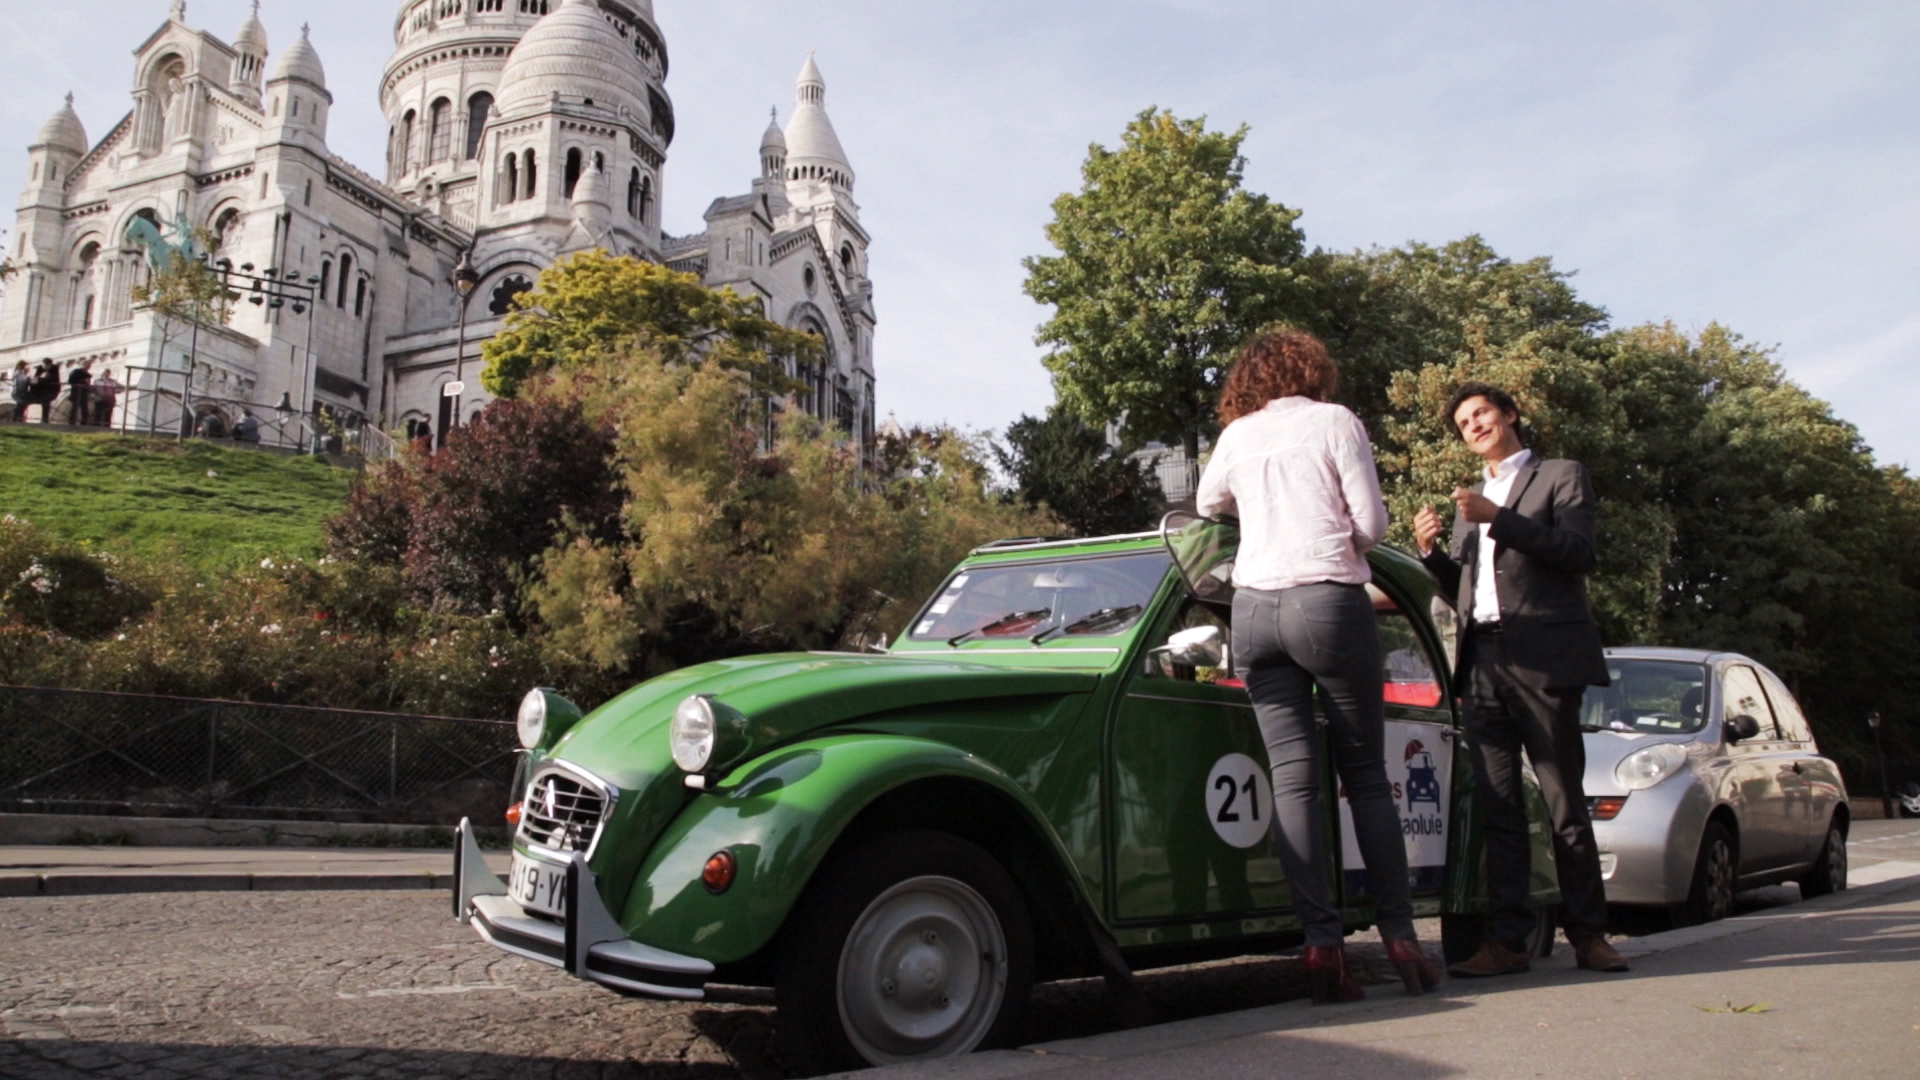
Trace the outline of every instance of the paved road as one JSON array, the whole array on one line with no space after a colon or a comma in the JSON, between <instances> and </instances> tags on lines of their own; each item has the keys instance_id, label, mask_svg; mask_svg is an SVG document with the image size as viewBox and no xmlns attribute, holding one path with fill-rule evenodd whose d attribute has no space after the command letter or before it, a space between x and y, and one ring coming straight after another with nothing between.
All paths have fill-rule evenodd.
<instances>
[{"instance_id":1,"label":"paved road","mask_svg":"<svg viewBox=\"0 0 1920 1080\"><path fill-rule=\"evenodd\" d=\"M626 1000L486 947L448 916L444 895L421 892L232 893L0 898L0 1076L30 1080L131 1076L158 1080L268 1076L303 1078L456 1076L477 1078L780 1077L783 1070L770 1049L773 1017L769 993L736 989L694 1005ZM1261 957L1144 974L1142 987L1166 1020L1176 1020L1295 1000L1305 994L1297 963L1291 959ZM1033 1041L1072 1039L1110 1031L1106 995L1097 980L1041 987L1034 1010ZM1898 873L1902 861L1920 862L1920 823L1861 823L1854 868ZM1355 951L1367 973L1386 982L1377 944L1358 944ZM1788 889L1748 897L1754 907L1794 898Z\"/></svg>"}]
</instances>

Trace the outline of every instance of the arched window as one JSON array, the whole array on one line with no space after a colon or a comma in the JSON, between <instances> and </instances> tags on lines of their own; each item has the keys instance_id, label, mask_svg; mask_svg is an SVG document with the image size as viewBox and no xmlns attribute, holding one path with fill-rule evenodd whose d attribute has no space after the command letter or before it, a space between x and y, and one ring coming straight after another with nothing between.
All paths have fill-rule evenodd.
<instances>
[{"instance_id":1,"label":"arched window","mask_svg":"<svg viewBox=\"0 0 1920 1080\"><path fill-rule=\"evenodd\" d=\"M96 289L95 270L101 249L99 244L90 242L80 250L77 262L76 287L79 299L77 317L79 330L86 331L93 329L96 312Z\"/></svg>"},{"instance_id":2,"label":"arched window","mask_svg":"<svg viewBox=\"0 0 1920 1080\"><path fill-rule=\"evenodd\" d=\"M353 258L351 254L343 254L340 259L339 270L339 285L336 306L342 309L346 306L349 282L352 276Z\"/></svg>"},{"instance_id":3,"label":"arched window","mask_svg":"<svg viewBox=\"0 0 1920 1080\"><path fill-rule=\"evenodd\" d=\"M494 102L492 95L482 92L472 96L468 103L468 124L466 138L466 160L478 160L484 130L489 120Z\"/></svg>"},{"instance_id":4,"label":"arched window","mask_svg":"<svg viewBox=\"0 0 1920 1080\"><path fill-rule=\"evenodd\" d=\"M595 168L604 172L606 167L604 155L599 152L595 152L594 156Z\"/></svg>"},{"instance_id":5,"label":"arched window","mask_svg":"<svg viewBox=\"0 0 1920 1080\"><path fill-rule=\"evenodd\" d=\"M851 277L854 272L854 251L849 243L843 243L839 253L844 275Z\"/></svg>"},{"instance_id":6,"label":"arched window","mask_svg":"<svg viewBox=\"0 0 1920 1080\"><path fill-rule=\"evenodd\" d=\"M503 204L512 203L518 198L518 185L519 179L518 154L508 154L505 159L504 170L496 193L498 201Z\"/></svg>"},{"instance_id":7,"label":"arched window","mask_svg":"<svg viewBox=\"0 0 1920 1080\"><path fill-rule=\"evenodd\" d=\"M642 180L639 168L634 167L631 171L627 197L627 212L629 216L636 219L640 218L640 204Z\"/></svg>"},{"instance_id":8,"label":"arched window","mask_svg":"<svg viewBox=\"0 0 1920 1080\"><path fill-rule=\"evenodd\" d=\"M577 148L568 150L565 164L564 193L567 198L572 199L583 168L581 151Z\"/></svg>"},{"instance_id":9,"label":"arched window","mask_svg":"<svg viewBox=\"0 0 1920 1080\"><path fill-rule=\"evenodd\" d=\"M229 207L218 215L213 225L215 253L232 254L236 252L240 241L242 214L236 207Z\"/></svg>"},{"instance_id":10,"label":"arched window","mask_svg":"<svg viewBox=\"0 0 1920 1080\"><path fill-rule=\"evenodd\" d=\"M488 309L490 314L497 316L504 316L512 310L512 304L515 297L532 289L532 285L527 278L518 274L507 276L491 293Z\"/></svg>"},{"instance_id":11,"label":"arched window","mask_svg":"<svg viewBox=\"0 0 1920 1080\"><path fill-rule=\"evenodd\" d=\"M653 187L650 177L644 177L641 182L639 209L639 219L644 222L650 222L652 213L654 201Z\"/></svg>"},{"instance_id":12,"label":"arched window","mask_svg":"<svg viewBox=\"0 0 1920 1080\"><path fill-rule=\"evenodd\" d=\"M451 131L451 103L443 98L434 102L430 108L429 131L429 159L431 163L439 163L447 160L450 155Z\"/></svg>"},{"instance_id":13,"label":"arched window","mask_svg":"<svg viewBox=\"0 0 1920 1080\"><path fill-rule=\"evenodd\" d=\"M330 293L331 289L333 265L330 258L322 261L321 276L318 296L322 300Z\"/></svg>"},{"instance_id":14,"label":"arched window","mask_svg":"<svg viewBox=\"0 0 1920 1080\"><path fill-rule=\"evenodd\" d=\"M417 113L410 109L403 117L401 125L401 135L398 148L399 157L396 175L404 175L412 170L415 151Z\"/></svg>"},{"instance_id":15,"label":"arched window","mask_svg":"<svg viewBox=\"0 0 1920 1080\"><path fill-rule=\"evenodd\" d=\"M367 281L363 278L356 283L354 309L355 317L364 316L367 296Z\"/></svg>"},{"instance_id":16,"label":"arched window","mask_svg":"<svg viewBox=\"0 0 1920 1080\"><path fill-rule=\"evenodd\" d=\"M533 198L537 192L537 158L534 150L528 149L524 154L524 173L523 184L526 197Z\"/></svg>"}]
</instances>

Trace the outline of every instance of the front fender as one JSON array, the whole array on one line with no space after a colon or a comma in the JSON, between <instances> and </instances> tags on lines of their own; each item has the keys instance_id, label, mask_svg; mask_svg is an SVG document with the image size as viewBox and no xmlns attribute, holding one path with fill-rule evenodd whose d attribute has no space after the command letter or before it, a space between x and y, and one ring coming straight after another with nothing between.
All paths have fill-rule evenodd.
<instances>
[{"instance_id":1,"label":"front fender","mask_svg":"<svg viewBox=\"0 0 1920 1080\"><path fill-rule=\"evenodd\" d=\"M792 744L742 765L712 791L696 798L663 832L644 861L626 900L621 923L636 941L722 964L746 959L771 941L840 835L875 799L905 784L929 778L957 778L982 784L1016 804L1063 868L1071 865L1062 842L1022 788L988 762L944 743L904 736L849 734ZM714 853L730 849L738 863L734 882L726 892L714 896L701 882L703 866ZM1061 875L1078 892L1078 875Z\"/></svg>"}]
</instances>

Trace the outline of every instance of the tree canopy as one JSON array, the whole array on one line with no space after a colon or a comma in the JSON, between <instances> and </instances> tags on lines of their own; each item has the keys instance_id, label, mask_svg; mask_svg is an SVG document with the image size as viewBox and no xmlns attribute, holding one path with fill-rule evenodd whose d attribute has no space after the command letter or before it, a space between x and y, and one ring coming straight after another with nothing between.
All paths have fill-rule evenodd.
<instances>
[{"instance_id":1,"label":"tree canopy","mask_svg":"<svg viewBox=\"0 0 1920 1080\"><path fill-rule=\"evenodd\" d=\"M1006 447L994 447L1001 468L1013 483L1013 495L1030 507L1047 509L1076 536L1098 536L1150 529L1158 520L1164 498L1157 478L1120 448L1110 445L1103 431L1084 424L1058 406L1042 417L1024 416L1006 429Z\"/></svg>"},{"instance_id":2,"label":"tree canopy","mask_svg":"<svg viewBox=\"0 0 1920 1080\"><path fill-rule=\"evenodd\" d=\"M704 287L696 276L592 248L560 260L540 275L533 289L517 296L502 331L484 345L482 383L495 397L514 398L528 379L545 372L588 364L616 355L647 355L660 363L677 364L701 359L752 370L759 379L773 378L767 362L773 357L814 358L822 347L817 338L766 320L760 300Z\"/></svg>"},{"instance_id":3,"label":"tree canopy","mask_svg":"<svg viewBox=\"0 0 1920 1080\"><path fill-rule=\"evenodd\" d=\"M1061 406L1092 426L1121 423L1130 443L1157 440L1185 446L1192 461L1200 438L1214 431L1214 401L1234 350L1256 330L1274 321L1309 317L1314 297L1304 272L1304 240L1295 225L1298 213L1243 187L1245 127L1229 134L1207 130L1204 118L1187 120L1150 108L1128 124L1118 151L1093 144L1084 163L1082 191L1058 197L1045 236L1060 254L1027 258L1026 293L1055 312L1037 333Z\"/></svg>"}]
</instances>

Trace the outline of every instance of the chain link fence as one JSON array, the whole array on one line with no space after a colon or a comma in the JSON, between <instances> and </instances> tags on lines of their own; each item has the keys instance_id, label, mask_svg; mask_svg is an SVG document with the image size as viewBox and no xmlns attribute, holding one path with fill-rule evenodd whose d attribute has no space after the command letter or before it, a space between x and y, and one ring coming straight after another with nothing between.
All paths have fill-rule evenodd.
<instances>
[{"instance_id":1,"label":"chain link fence","mask_svg":"<svg viewBox=\"0 0 1920 1080\"><path fill-rule=\"evenodd\" d=\"M518 743L512 722L401 715L84 691L0 686L0 812L138 815L452 825L463 816L496 821L508 802Z\"/></svg>"}]
</instances>

